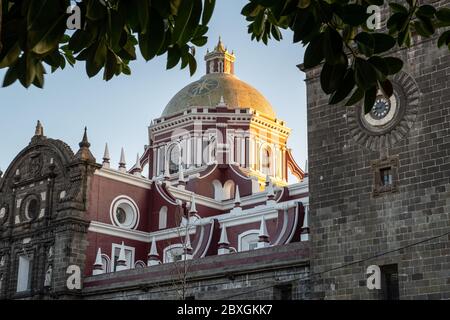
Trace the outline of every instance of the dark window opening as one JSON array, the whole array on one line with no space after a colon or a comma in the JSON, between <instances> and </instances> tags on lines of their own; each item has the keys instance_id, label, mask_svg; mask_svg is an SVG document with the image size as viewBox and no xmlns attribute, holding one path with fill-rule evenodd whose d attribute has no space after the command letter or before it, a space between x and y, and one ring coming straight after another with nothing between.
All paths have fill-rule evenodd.
<instances>
[{"instance_id":1,"label":"dark window opening","mask_svg":"<svg viewBox=\"0 0 450 320\"><path fill-rule=\"evenodd\" d=\"M381 185L384 186L391 186L393 183L393 177L392 170L389 166L389 168L386 168L380 169L380 175Z\"/></svg>"},{"instance_id":2,"label":"dark window opening","mask_svg":"<svg viewBox=\"0 0 450 320\"><path fill-rule=\"evenodd\" d=\"M292 284L286 284L282 285L279 285L274 287L274 300L292 300Z\"/></svg>"},{"instance_id":3,"label":"dark window opening","mask_svg":"<svg viewBox=\"0 0 450 320\"><path fill-rule=\"evenodd\" d=\"M382 295L384 300L399 300L399 287L398 268L398 264L393 264L380 267L381 273L381 287Z\"/></svg>"}]
</instances>

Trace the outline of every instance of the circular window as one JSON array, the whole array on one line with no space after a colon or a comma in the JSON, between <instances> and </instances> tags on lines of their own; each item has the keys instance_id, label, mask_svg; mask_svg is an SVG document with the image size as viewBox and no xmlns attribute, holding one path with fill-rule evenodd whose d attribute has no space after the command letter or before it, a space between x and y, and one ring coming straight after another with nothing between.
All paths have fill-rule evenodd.
<instances>
[{"instance_id":1,"label":"circular window","mask_svg":"<svg viewBox=\"0 0 450 320\"><path fill-rule=\"evenodd\" d=\"M401 72L393 77L392 82L394 93L391 97L387 97L380 91L370 112L365 115L362 103L348 108L347 114L348 122L347 122L350 133L357 142L365 147L374 151L378 151L382 149L390 148L403 139L412 127L416 119L421 95L418 87L413 78L404 72Z\"/></svg>"},{"instance_id":2,"label":"circular window","mask_svg":"<svg viewBox=\"0 0 450 320\"><path fill-rule=\"evenodd\" d=\"M122 196L115 199L112 204L111 210L112 222L116 225L123 228L132 229L136 227L139 219L139 214L137 206L135 202L131 199L127 197Z\"/></svg>"}]
</instances>

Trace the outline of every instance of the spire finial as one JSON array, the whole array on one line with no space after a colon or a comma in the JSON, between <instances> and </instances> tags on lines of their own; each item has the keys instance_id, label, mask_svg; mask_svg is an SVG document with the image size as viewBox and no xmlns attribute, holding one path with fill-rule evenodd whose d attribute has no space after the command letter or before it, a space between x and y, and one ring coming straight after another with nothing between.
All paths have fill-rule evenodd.
<instances>
[{"instance_id":1,"label":"spire finial","mask_svg":"<svg viewBox=\"0 0 450 320\"><path fill-rule=\"evenodd\" d=\"M269 235L268 233L265 219L263 214L262 218L261 216L261 221L260 228L258 236L259 236L258 244L258 248L261 248L269 246Z\"/></svg>"},{"instance_id":2,"label":"spire finial","mask_svg":"<svg viewBox=\"0 0 450 320\"><path fill-rule=\"evenodd\" d=\"M236 185L235 192L235 197L234 201L235 207L239 207L241 203L239 188L239 185Z\"/></svg>"},{"instance_id":3,"label":"spire finial","mask_svg":"<svg viewBox=\"0 0 450 320\"><path fill-rule=\"evenodd\" d=\"M108 145L106 142L105 146L103 158L103 164L102 162L103 167L108 168L109 168L110 162L110 157Z\"/></svg>"},{"instance_id":4,"label":"spire finial","mask_svg":"<svg viewBox=\"0 0 450 320\"><path fill-rule=\"evenodd\" d=\"M229 241L227 235L227 233L225 225L223 225L221 230L221 234L220 239L218 244L221 245L229 245Z\"/></svg>"},{"instance_id":5,"label":"spire finial","mask_svg":"<svg viewBox=\"0 0 450 320\"><path fill-rule=\"evenodd\" d=\"M125 246L123 240L122 243L120 247L119 256L117 262L117 264L116 271L120 271L128 269L127 268L127 262L125 254Z\"/></svg>"},{"instance_id":6,"label":"spire finial","mask_svg":"<svg viewBox=\"0 0 450 320\"><path fill-rule=\"evenodd\" d=\"M83 137L81 142L79 143L79 147L82 148L89 148L90 146L90 144L88 140L87 132L87 128L85 125Z\"/></svg>"},{"instance_id":7,"label":"spire finial","mask_svg":"<svg viewBox=\"0 0 450 320\"><path fill-rule=\"evenodd\" d=\"M126 167L125 154L123 146L121 149L121 154L119 164L119 171L123 171L122 172L126 171Z\"/></svg>"},{"instance_id":8,"label":"spire finial","mask_svg":"<svg viewBox=\"0 0 450 320\"><path fill-rule=\"evenodd\" d=\"M35 136L43 136L44 134L44 130L42 125L39 119L37 122L37 123L35 131Z\"/></svg>"},{"instance_id":9,"label":"spire finial","mask_svg":"<svg viewBox=\"0 0 450 320\"><path fill-rule=\"evenodd\" d=\"M226 107L226 103L225 103L223 95L222 95L219 102L217 106L220 107Z\"/></svg>"},{"instance_id":10,"label":"spire finial","mask_svg":"<svg viewBox=\"0 0 450 320\"><path fill-rule=\"evenodd\" d=\"M103 268L102 257L101 248L98 248L97 255L96 254L96 259L93 266L93 275L96 275L104 273Z\"/></svg>"}]
</instances>

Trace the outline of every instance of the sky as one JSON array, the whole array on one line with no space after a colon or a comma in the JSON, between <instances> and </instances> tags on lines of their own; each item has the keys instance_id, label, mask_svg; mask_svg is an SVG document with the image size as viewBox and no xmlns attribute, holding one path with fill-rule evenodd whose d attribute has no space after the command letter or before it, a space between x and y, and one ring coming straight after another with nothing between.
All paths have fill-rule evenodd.
<instances>
[{"instance_id":1,"label":"sky","mask_svg":"<svg viewBox=\"0 0 450 320\"><path fill-rule=\"evenodd\" d=\"M107 82L102 80L102 73L91 79L86 75L84 63L78 62L74 68L68 66L65 70L46 75L44 90L33 87L25 89L18 82L7 88L0 88L0 169L4 172L17 154L28 145L34 133L37 120L41 121L44 127L44 134L48 137L62 140L71 146L75 153L82 136L84 127L88 126L88 135L93 155L101 162L105 143L108 143L112 167L117 167L122 146L125 151L128 169L134 164L138 152L142 154L144 145L148 144L148 127L152 119L158 118L171 98L188 83L198 80L205 72L203 58L207 48L213 49L217 42L219 35L229 50L234 50L236 56L235 73L240 79L250 84L260 91L272 105L278 118L286 121L286 125L292 129L288 143L298 164L303 168L307 157L306 96L305 75L295 66L303 61L304 48L299 44L292 44L292 33L288 31L284 32L284 39L280 42L273 40L266 46L262 43L251 41L247 29L247 20L239 13L248 0L218 0L215 11L210 23L207 45L197 49L196 56L198 63L197 72L190 78L188 68L181 70L179 66L166 71L166 55L147 62L140 57L129 65L133 71L130 76L122 75ZM0 73L1 82L6 70L2 69Z\"/></svg>"}]
</instances>

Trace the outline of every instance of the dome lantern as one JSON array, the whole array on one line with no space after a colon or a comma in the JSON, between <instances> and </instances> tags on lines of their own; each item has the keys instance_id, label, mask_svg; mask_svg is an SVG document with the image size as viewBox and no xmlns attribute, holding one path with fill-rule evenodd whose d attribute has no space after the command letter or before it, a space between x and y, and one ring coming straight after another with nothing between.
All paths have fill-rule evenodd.
<instances>
[{"instance_id":1,"label":"dome lantern","mask_svg":"<svg viewBox=\"0 0 450 320\"><path fill-rule=\"evenodd\" d=\"M234 74L234 68L235 56L233 52L230 53L225 47L222 42L220 36L218 43L212 52L208 52L205 56L206 66L206 74L219 73Z\"/></svg>"}]
</instances>

